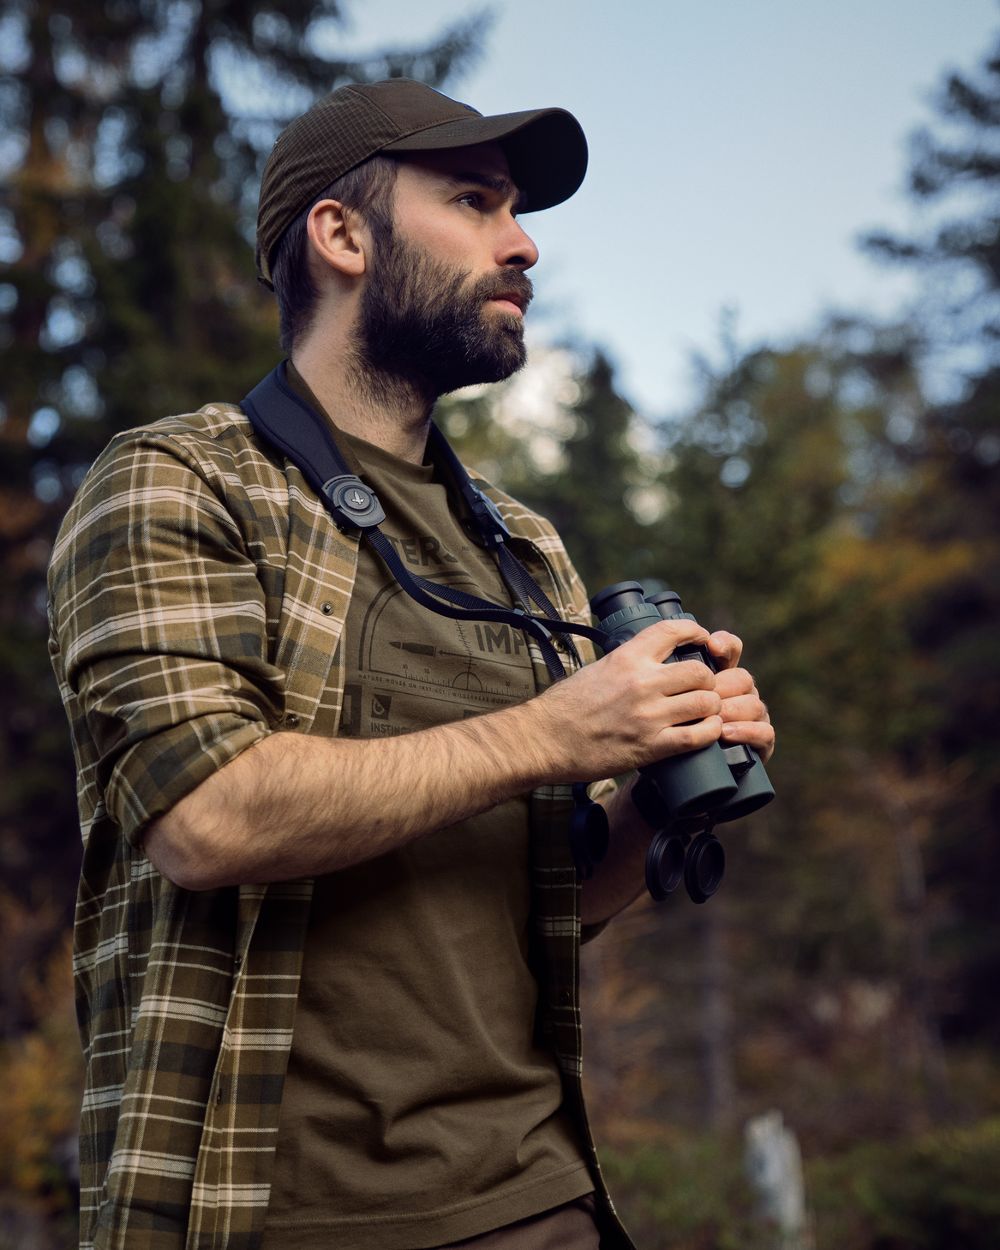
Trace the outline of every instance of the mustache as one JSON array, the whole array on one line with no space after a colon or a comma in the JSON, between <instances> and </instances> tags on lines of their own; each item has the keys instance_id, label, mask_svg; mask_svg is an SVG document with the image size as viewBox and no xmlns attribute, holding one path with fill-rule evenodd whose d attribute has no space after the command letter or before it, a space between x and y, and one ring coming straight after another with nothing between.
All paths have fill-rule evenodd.
<instances>
[{"instance_id":1,"label":"mustache","mask_svg":"<svg viewBox=\"0 0 1000 1250\"><path fill-rule=\"evenodd\" d=\"M477 280L471 292L476 299L485 300L513 295L521 302L522 310L526 310L534 296L534 289L530 280L518 269L486 275Z\"/></svg>"}]
</instances>

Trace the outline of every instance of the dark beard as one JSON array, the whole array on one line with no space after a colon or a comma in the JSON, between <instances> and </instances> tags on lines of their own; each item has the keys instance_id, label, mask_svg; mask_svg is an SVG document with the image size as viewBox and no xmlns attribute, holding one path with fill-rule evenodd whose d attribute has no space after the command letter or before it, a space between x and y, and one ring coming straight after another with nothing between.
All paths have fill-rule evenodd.
<instances>
[{"instance_id":1,"label":"dark beard","mask_svg":"<svg viewBox=\"0 0 1000 1250\"><path fill-rule=\"evenodd\" d=\"M532 295L532 285L520 270L498 270L468 285L468 274L437 261L393 232L387 236L376 234L373 275L363 294L357 337L357 352L362 382L373 396L382 400L404 388L432 403L438 396L475 383L500 381L520 369L526 361L522 319L514 314L486 313L485 300L503 294L517 294L526 306Z\"/></svg>"}]
</instances>

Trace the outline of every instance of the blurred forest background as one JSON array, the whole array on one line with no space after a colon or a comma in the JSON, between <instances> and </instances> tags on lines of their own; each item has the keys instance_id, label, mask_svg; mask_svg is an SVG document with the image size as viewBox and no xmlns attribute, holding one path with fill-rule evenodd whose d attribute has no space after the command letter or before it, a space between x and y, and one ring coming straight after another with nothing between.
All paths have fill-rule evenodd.
<instances>
[{"instance_id":1,"label":"blurred forest background","mask_svg":"<svg viewBox=\"0 0 1000 1250\"><path fill-rule=\"evenodd\" d=\"M869 237L873 260L925 273L923 304L901 325L839 315L793 347L744 349L728 335L701 370L700 402L654 428L617 391L614 366L597 343L543 349L519 379L442 404L442 421L469 461L556 521L591 590L628 577L673 584L704 624L738 629L780 732L771 772L780 800L745 824L727 829L728 881L710 905L640 903L585 953L589 1083L596 1129L623 1215L644 1250L765 1247L740 1164L749 1117L776 1109L801 1140L814 1242L818 1250L983 1250L1000 1245L1000 966L998 797L1000 793L1000 317L1000 41L972 65L938 84L936 109L912 146L910 193L934 209L926 237ZM310 32L342 23L344 4L286 0L279 8L240 0L11 0L0 19L0 321L4 361L0 384L0 705L0 1246L49 1250L74 1244L74 1143L80 1074L69 971L69 935L79 849L67 729L47 662L44 575L53 534L90 461L114 431L212 400L239 398L276 360L276 310L253 276L251 237L259 163L284 122L339 81L404 74L446 87L484 47L484 18L462 20L430 45L349 63L318 56ZM925 362L950 361L951 383L927 394Z\"/></svg>"}]
</instances>

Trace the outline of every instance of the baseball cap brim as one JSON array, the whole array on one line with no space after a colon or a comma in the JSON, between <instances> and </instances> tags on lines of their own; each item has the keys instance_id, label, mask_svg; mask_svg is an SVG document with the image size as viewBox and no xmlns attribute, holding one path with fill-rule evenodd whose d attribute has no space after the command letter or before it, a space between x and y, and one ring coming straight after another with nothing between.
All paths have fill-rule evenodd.
<instances>
[{"instance_id":1,"label":"baseball cap brim","mask_svg":"<svg viewBox=\"0 0 1000 1250\"><path fill-rule=\"evenodd\" d=\"M524 197L522 211L529 212L549 208L570 198L581 185L587 169L588 151L583 130L573 115L560 108L547 108L484 117L473 115L428 127L385 145L382 150L388 153L446 150L491 142L500 142L507 157L512 179Z\"/></svg>"}]
</instances>

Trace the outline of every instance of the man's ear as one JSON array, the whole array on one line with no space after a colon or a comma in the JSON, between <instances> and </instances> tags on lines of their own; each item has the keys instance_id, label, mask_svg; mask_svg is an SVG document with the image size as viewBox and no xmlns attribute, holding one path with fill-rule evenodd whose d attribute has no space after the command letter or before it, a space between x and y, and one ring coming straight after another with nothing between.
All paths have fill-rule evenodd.
<instances>
[{"instance_id":1,"label":"man's ear","mask_svg":"<svg viewBox=\"0 0 1000 1250\"><path fill-rule=\"evenodd\" d=\"M310 243L318 259L345 277L354 278L362 276L366 268L366 237L361 227L361 220L358 214L337 201L328 199L317 202L309 212L307 220L307 232Z\"/></svg>"}]
</instances>

